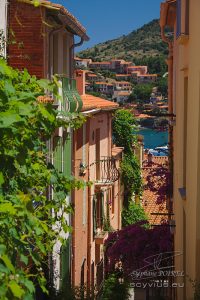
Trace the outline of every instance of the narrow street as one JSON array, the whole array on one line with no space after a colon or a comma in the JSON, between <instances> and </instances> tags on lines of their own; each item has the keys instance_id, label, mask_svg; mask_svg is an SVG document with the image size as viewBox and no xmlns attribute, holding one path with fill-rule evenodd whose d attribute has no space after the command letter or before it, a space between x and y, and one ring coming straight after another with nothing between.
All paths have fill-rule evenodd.
<instances>
[{"instance_id":1,"label":"narrow street","mask_svg":"<svg viewBox=\"0 0 200 300\"><path fill-rule=\"evenodd\" d=\"M0 0L0 258L0 300L196 300L200 299L200 208L199 189L200 167L200 56L200 0L143 0L137 1L125 0L122 4L113 0L97 2L92 0L82 1L53 0Z\"/></svg>"}]
</instances>

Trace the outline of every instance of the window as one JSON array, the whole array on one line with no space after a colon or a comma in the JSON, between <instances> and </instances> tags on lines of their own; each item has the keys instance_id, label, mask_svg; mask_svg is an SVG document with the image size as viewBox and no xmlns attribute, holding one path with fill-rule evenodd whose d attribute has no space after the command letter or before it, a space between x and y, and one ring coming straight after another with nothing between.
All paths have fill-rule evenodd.
<instances>
[{"instance_id":1,"label":"window","mask_svg":"<svg viewBox=\"0 0 200 300\"><path fill-rule=\"evenodd\" d=\"M116 213L115 212L115 182L114 185L112 187L112 194L111 197L112 195L111 201L112 199L112 214Z\"/></svg>"},{"instance_id":2,"label":"window","mask_svg":"<svg viewBox=\"0 0 200 300\"><path fill-rule=\"evenodd\" d=\"M104 211L104 196L102 192L97 192L93 197L93 235L95 236L97 232L97 229L101 229L102 231L103 227Z\"/></svg>"},{"instance_id":3,"label":"window","mask_svg":"<svg viewBox=\"0 0 200 300\"><path fill-rule=\"evenodd\" d=\"M97 228L103 229L101 228L103 228L103 224L104 210L104 206L103 195L101 192L97 194L97 220L96 218L97 222Z\"/></svg>"},{"instance_id":4,"label":"window","mask_svg":"<svg viewBox=\"0 0 200 300\"><path fill-rule=\"evenodd\" d=\"M176 25L177 23L176 28L176 37L178 38L181 34L181 0L177 0L177 20Z\"/></svg>"},{"instance_id":5,"label":"window","mask_svg":"<svg viewBox=\"0 0 200 300\"><path fill-rule=\"evenodd\" d=\"M100 178L100 128L96 129L95 139L96 149L95 155L96 155L96 180L99 180Z\"/></svg>"},{"instance_id":6,"label":"window","mask_svg":"<svg viewBox=\"0 0 200 300\"><path fill-rule=\"evenodd\" d=\"M177 0L177 22L176 33L176 37L178 38L182 35L189 35L189 0Z\"/></svg>"}]
</instances>

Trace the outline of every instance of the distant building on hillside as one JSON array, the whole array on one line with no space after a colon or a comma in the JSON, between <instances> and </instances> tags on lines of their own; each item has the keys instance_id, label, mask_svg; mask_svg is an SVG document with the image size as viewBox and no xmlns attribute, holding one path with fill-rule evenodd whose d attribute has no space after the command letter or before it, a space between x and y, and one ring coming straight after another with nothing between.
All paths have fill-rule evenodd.
<instances>
[{"instance_id":1,"label":"distant building on hillside","mask_svg":"<svg viewBox=\"0 0 200 300\"><path fill-rule=\"evenodd\" d=\"M131 78L131 74L116 74L115 76L116 80L129 80Z\"/></svg>"},{"instance_id":2,"label":"distant building on hillside","mask_svg":"<svg viewBox=\"0 0 200 300\"><path fill-rule=\"evenodd\" d=\"M89 64L89 68L93 70L110 70L110 67L111 63L109 62L103 61L105 62L92 62Z\"/></svg>"},{"instance_id":3,"label":"distant building on hillside","mask_svg":"<svg viewBox=\"0 0 200 300\"><path fill-rule=\"evenodd\" d=\"M137 75L137 83L139 84L152 83L156 82L157 78L157 74L147 74L143 75Z\"/></svg>"},{"instance_id":4,"label":"distant building on hillside","mask_svg":"<svg viewBox=\"0 0 200 300\"><path fill-rule=\"evenodd\" d=\"M75 63L75 66L78 68L83 68L81 67L87 68L88 68L88 67L90 63L91 65L92 61L91 59L87 59L75 57L74 59Z\"/></svg>"},{"instance_id":5,"label":"distant building on hillside","mask_svg":"<svg viewBox=\"0 0 200 300\"><path fill-rule=\"evenodd\" d=\"M134 72L140 72L137 74L143 75L147 74L148 70L148 66L128 66L127 71L128 74L132 74Z\"/></svg>"},{"instance_id":6,"label":"distant building on hillside","mask_svg":"<svg viewBox=\"0 0 200 300\"><path fill-rule=\"evenodd\" d=\"M123 103L127 102L128 99L131 93L130 91L116 90L115 90L112 98L114 98L112 99L118 103L125 104Z\"/></svg>"},{"instance_id":7,"label":"distant building on hillside","mask_svg":"<svg viewBox=\"0 0 200 300\"><path fill-rule=\"evenodd\" d=\"M121 81L117 82L116 80L115 85L116 90L131 91L132 93L132 86L130 82L126 81Z\"/></svg>"}]
</instances>

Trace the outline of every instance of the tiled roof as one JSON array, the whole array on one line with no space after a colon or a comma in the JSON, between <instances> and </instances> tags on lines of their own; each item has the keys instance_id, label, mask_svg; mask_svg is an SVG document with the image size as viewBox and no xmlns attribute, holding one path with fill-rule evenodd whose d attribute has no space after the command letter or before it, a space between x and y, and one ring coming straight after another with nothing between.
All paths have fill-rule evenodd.
<instances>
[{"instance_id":1,"label":"tiled roof","mask_svg":"<svg viewBox=\"0 0 200 300\"><path fill-rule=\"evenodd\" d=\"M147 66L132 66L128 67L128 69L133 68L133 69L138 68L147 68Z\"/></svg>"},{"instance_id":2,"label":"tiled roof","mask_svg":"<svg viewBox=\"0 0 200 300\"><path fill-rule=\"evenodd\" d=\"M145 114L140 114L136 117L139 118L146 118L144 119L148 118L152 118L152 116Z\"/></svg>"},{"instance_id":3,"label":"tiled roof","mask_svg":"<svg viewBox=\"0 0 200 300\"><path fill-rule=\"evenodd\" d=\"M105 82L95 82L95 84L100 85L107 85L109 83Z\"/></svg>"},{"instance_id":4,"label":"tiled roof","mask_svg":"<svg viewBox=\"0 0 200 300\"><path fill-rule=\"evenodd\" d=\"M132 76L130 74L116 74L116 77L123 77Z\"/></svg>"},{"instance_id":5,"label":"tiled roof","mask_svg":"<svg viewBox=\"0 0 200 300\"><path fill-rule=\"evenodd\" d=\"M95 74L89 74L86 76L91 77L97 77L97 75Z\"/></svg>"},{"instance_id":6,"label":"tiled roof","mask_svg":"<svg viewBox=\"0 0 200 300\"><path fill-rule=\"evenodd\" d=\"M99 65L103 64L110 65L110 62L92 62L91 65Z\"/></svg>"},{"instance_id":7,"label":"tiled roof","mask_svg":"<svg viewBox=\"0 0 200 300\"><path fill-rule=\"evenodd\" d=\"M42 103L51 103L51 105L54 101L55 100L51 97L44 95L46 96L38 96L37 98L37 102Z\"/></svg>"},{"instance_id":8,"label":"tiled roof","mask_svg":"<svg viewBox=\"0 0 200 300\"><path fill-rule=\"evenodd\" d=\"M84 94L86 95L81 95L81 98L83 102L83 106L82 111L85 111L89 109L106 109L110 110L118 108L118 104L114 102L106 100L102 98L93 96L94 95Z\"/></svg>"},{"instance_id":9,"label":"tiled roof","mask_svg":"<svg viewBox=\"0 0 200 300\"><path fill-rule=\"evenodd\" d=\"M118 84L127 84L131 85L130 82L126 81L119 81L115 83Z\"/></svg>"},{"instance_id":10,"label":"tiled roof","mask_svg":"<svg viewBox=\"0 0 200 300\"><path fill-rule=\"evenodd\" d=\"M65 18L64 22L72 29L73 29L76 34L84 38L84 40L89 40L88 36L86 34L86 30L78 20L63 6L59 4L51 2L47 0L39 0L41 6L45 7L48 9L52 10L56 10L60 12L61 17L65 17ZM18 0L19 2L23 2L32 4L33 2L33 0Z\"/></svg>"},{"instance_id":11,"label":"tiled roof","mask_svg":"<svg viewBox=\"0 0 200 300\"><path fill-rule=\"evenodd\" d=\"M129 96L130 94L130 92L126 91L120 91L116 94L118 94L118 96Z\"/></svg>"},{"instance_id":12,"label":"tiled roof","mask_svg":"<svg viewBox=\"0 0 200 300\"><path fill-rule=\"evenodd\" d=\"M161 168L166 168L168 164L168 157L159 157L153 156L153 160L152 164L148 164L147 159L143 162L142 175L145 188L142 199L142 205L147 215L148 215L150 224L155 225L159 225L162 221L166 221L168 219L168 215L156 215L155 213L168 213L168 210L166 206L166 199L162 201L158 201L159 197L158 193L150 188L148 178L151 177L151 183L153 180L153 184L155 184L155 186L160 185L166 185L166 178L163 176L155 176L154 172L155 174L156 169ZM155 215L150 214L154 212Z\"/></svg>"},{"instance_id":13,"label":"tiled roof","mask_svg":"<svg viewBox=\"0 0 200 300\"><path fill-rule=\"evenodd\" d=\"M145 74L143 75L138 75L138 77L157 77L157 74Z\"/></svg>"}]
</instances>

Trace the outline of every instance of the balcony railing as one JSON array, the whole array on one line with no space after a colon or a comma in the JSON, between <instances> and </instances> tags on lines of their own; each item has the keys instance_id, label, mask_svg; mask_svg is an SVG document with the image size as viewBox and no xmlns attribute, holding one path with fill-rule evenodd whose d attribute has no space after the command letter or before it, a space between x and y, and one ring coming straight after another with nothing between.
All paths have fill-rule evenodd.
<instances>
[{"instance_id":1,"label":"balcony railing","mask_svg":"<svg viewBox=\"0 0 200 300\"><path fill-rule=\"evenodd\" d=\"M96 182L94 183L101 185L105 184L105 185L114 183L116 181L119 179L119 171L116 166L116 159L115 159L112 157L104 157L103 159L99 160L94 163L96 166Z\"/></svg>"},{"instance_id":2,"label":"balcony railing","mask_svg":"<svg viewBox=\"0 0 200 300\"><path fill-rule=\"evenodd\" d=\"M62 100L59 100L58 107L59 105L59 110L67 112L72 112L70 113L76 112L80 112L82 108L83 104L82 100L76 88L76 80L74 79L69 78L63 75L57 75L59 83L60 83L59 94L60 95Z\"/></svg>"}]
</instances>

